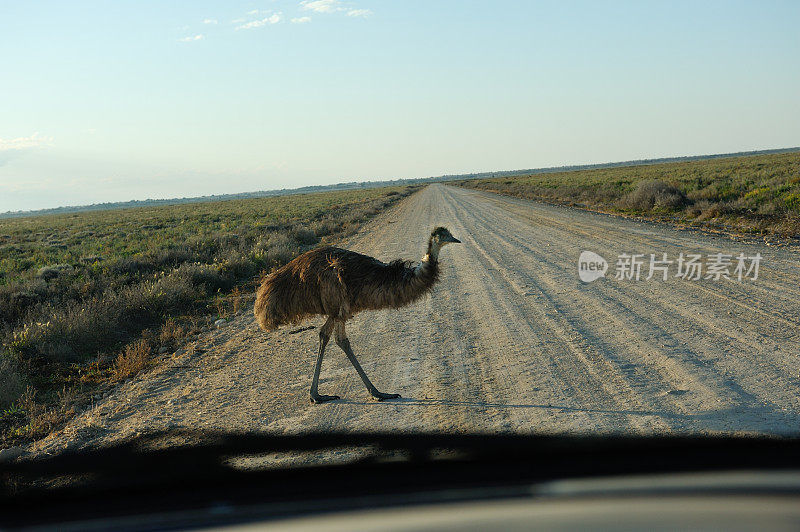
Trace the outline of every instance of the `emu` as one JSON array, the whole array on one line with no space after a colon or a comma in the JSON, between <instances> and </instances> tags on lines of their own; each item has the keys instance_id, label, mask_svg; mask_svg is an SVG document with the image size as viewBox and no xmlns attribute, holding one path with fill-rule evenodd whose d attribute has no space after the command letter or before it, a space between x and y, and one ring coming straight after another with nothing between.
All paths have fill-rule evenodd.
<instances>
[{"instance_id":1,"label":"emu","mask_svg":"<svg viewBox=\"0 0 800 532\"><path fill-rule=\"evenodd\" d=\"M371 382L355 357L345 330L345 322L362 310L398 308L414 302L430 291L438 280L439 273L438 260L441 248L448 243L461 243L445 227L437 227L430 235L426 254L418 265L407 261L396 260L387 264L368 256L336 247L323 247L306 252L266 277L259 287L253 311L261 329L268 331L288 323L296 323L310 316L321 315L328 317L319 332L320 342L310 392L312 404L339 399L337 395L323 395L318 393L319 376L326 346L333 331L337 344L344 352L372 396L378 400L399 398L400 394L381 393Z\"/></svg>"}]
</instances>

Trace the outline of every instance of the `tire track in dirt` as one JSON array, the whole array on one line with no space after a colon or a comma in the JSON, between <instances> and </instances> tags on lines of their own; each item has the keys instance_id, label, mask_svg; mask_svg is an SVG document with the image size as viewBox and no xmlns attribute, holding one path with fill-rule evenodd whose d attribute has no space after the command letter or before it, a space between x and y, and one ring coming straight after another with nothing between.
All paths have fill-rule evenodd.
<instances>
[{"instance_id":1,"label":"tire track in dirt","mask_svg":"<svg viewBox=\"0 0 800 532\"><path fill-rule=\"evenodd\" d=\"M513 250L518 249L510 244L512 236L499 233L494 235L497 245L491 254L482 248L481 253L494 269L499 271L517 297L520 320L527 320L532 327L538 322L547 323L547 327L538 332L539 335L561 339L560 351L570 353L572 358L562 355L550 356L556 366L571 369L559 372L561 382L568 381L570 373L575 374L574 367L583 365L586 371L577 373L584 381L573 386L572 398L586 392L586 403L598 409L597 390L605 391L599 396L613 399L614 404L606 402L602 407L637 416L629 418L630 428L620 421L615 422L614 430L634 430L651 432L664 429L665 425L656 412L651 411L653 405L649 405L639 397L634 389L638 385L630 382L625 372L612 363L608 349L597 349L602 343L597 335L592 335L580 317L571 315L556 293L533 272L518 263L517 267L525 271L510 274L507 266L502 266L493 260L493 256L505 257L513 256ZM536 315L539 308L554 309L549 313L545 312L535 321L523 316ZM536 257L536 261L529 261L538 270L547 261L547 257ZM536 304L528 303L534 295Z\"/></svg>"}]
</instances>

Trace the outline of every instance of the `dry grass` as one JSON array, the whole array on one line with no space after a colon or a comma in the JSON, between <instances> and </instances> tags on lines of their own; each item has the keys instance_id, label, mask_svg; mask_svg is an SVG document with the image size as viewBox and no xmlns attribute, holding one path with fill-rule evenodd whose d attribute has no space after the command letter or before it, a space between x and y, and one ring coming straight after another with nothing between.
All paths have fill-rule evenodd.
<instances>
[{"instance_id":1,"label":"dry grass","mask_svg":"<svg viewBox=\"0 0 800 532\"><path fill-rule=\"evenodd\" d=\"M13 404L22 394L25 388L23 384L23 376L15 367L12 361L4 357L0 357L0 412L10 408Z\"/></svg>"},{"instance_id":2,"label":"dry grass","mask_svg":"<svg viewBox=\"0 0 800 532\"><path fill-rule=\"evenodd\" d=\"M57 395L57 402L53 405L38 400L38 391L29 385L15 403L25 423L11 427L10 430L15 436L30 439L40 438L48 434L75 414L75 404L77 396L73 389L64 388Z\"/></svg>"},{"instance_id":3,"label":"dry grass","mask_svg":"<svg viewBox=\"0 0 800 532\"><path fill-rule=\"evenodd\" d=\"M114 361L112 375L114 380L121 381L138 373L146 367L150 361L152 356L152 346L149 339L143 338L127 346L122 353L120 353Z\"/></svg>"},{"instance_id":4,"label":"dry grass","mask_svg":"<svg viewBox=\"0 0 800 532\"><path fill-rule=\"evenodd\" d=\"M242 299L242 295L239 287L235 287L230 294L230 298L232 306L232 310L234 315L238 314L241 307Z\"/></svg>"},{"instance_id":5,"label":"dry grass","mask_svg":"<svg viewBox=\"0 0 800 532\"><path fill-rule=\"evenodd\" d=\"M175 350L189 333L191 332L190 329L178 323L176 319L169 318L162 327L158 336L159 347L169 350Z\"/></svg>"}]
</instances>

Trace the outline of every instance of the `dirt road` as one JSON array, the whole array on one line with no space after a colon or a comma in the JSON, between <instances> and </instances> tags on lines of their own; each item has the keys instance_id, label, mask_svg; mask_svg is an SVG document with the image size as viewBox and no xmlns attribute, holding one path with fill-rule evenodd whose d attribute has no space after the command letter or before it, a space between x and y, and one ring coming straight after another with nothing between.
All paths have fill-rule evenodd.
<instances>
[{"instance_id":1,"label":"dirt road","mask_svg":"<svg viewBox=\"0 0 800 532\"><path fill-rule=\"evenodd\" d=\"M293 326L267 334L258 330L249 308L224 327L202 336L194 347L167 357L159 367L129 382L76 419L63 432L38 443L44 451L109 442L143 431L181 427L284 432L313 431L429 430L483 432L787 433L800 431L800 254L795 250L754 243L440 185L431 185L375 219L363 232L341 245L385 259L421 257L430 229L445 224L464 243L443 249L441 280L431 297L403 310L363 313L348 323L351 342L367 373L381 391L402 393L402 400L373 402L342 352L332 344L323 368L320 392L342 396L341 400L321 405L309 404L308 393L318 341L317 329L292 334ZM675 260L679 253L762 254L758 280L691 280L675 278L675 264L668 280L646 279L647 263L639 281L615 279L613 266L620 253L661 254ZM585 285L578 278L578 258L582 250L594 251L610 262L607 277ZM305 324L320 326L321 318Z\"/></svg>"}]
</instances>

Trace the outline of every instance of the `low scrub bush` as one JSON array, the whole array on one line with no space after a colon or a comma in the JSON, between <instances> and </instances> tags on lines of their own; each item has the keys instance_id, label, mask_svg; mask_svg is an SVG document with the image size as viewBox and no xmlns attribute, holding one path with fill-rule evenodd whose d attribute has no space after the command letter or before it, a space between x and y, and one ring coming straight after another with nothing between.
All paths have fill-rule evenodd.
<instances>
[{"instance_id":1,"label":"low scrub bush","mask_svg":"<svg viewBox=\"0 0 800 532\"><path fill-rule=\"evenodd\" d=\"M159 348L164 348L167 350L175 350L189 332L188 328L181 324L173 318L169 318L161 328L158 337Z\"/></svg>"},{"instance_id":2,"label":"low scrub bush","mask_svg":"<svg viewBox=\"0 0 800 532\"><path fill-rule=\"evenodd\" d=\"M122 380L136 374L147 366L152 356L152 345L148 339L143 338L125 347L122 353L118 355L113 364L113 378L116 380Z\"/></svg>"},{"instance_id":3,"label":"low scrub bush","mask_svg":"<svg viewBox=\"0 0 800 532\"><path fill-rule=\"evenodd\" d=\"M290 233L291 239L302 246L306 246L315 244L319 242L319 238L314 230L306 226L298 226L300 227L293 228Z\"/></svg>"},{"instance_id":4,"label":"low scrub bush","mask_svg":"<svg viewBox=\"0 0 800 532\"><path fill-rule=\"evenodd\" d=\"M686 195L680 190L674 186L659 180L645 180L638 183L635 189L622 198L620 206L626 209L647 212L655 209L670 210L676 210L685 206L688 201Z\"/></svg>"},{"instance_id":5,"label":"low scrub bush","mask_svg":"<svg viewBox=\"0 0 800 532\"><path fill-rule=\"evenodd\" d=\"M72 266L68 264L56 264L58 265L47 266L40 268L37 272L36 277L46 280L54 279L64 272L72 271Z\"/></svg>"}]
</instances>

